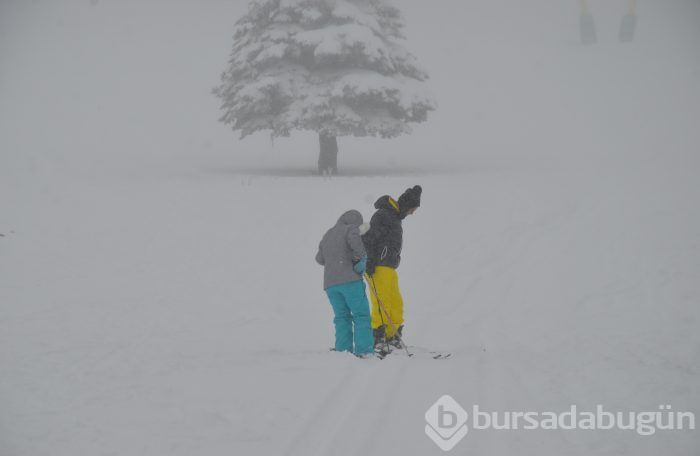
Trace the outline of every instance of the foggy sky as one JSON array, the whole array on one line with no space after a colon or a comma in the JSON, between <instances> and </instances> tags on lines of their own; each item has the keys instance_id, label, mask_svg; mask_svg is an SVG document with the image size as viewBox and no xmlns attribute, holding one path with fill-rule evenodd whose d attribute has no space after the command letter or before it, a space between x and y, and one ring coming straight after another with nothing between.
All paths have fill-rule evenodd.
<instances>
[{"instance_id":1,"label":"foggy sky","mask_svg":"<svg viewBox=\"0 0 700 456\"><path fill-rule=\"evenodd\" d=\"M445 167L466 166L495 156L504 162L520 160L582 159L598 156L618 156L622 159L660 155L694 164L700 133L700 1L639 1L637 34L634 43L622 44L617 41L618 25L627 8L626 0L590 0L598 31L598 45L584 47L579 43L578 1L440 1L407 0L394 2L404 13L408 46L431 75L429 85L440 105L425 124L415 126L413 135L392 140L342 138L340 162L384 167L419 166ZM239 142L238 135L219 122L219 101L211 93L227 63L232 41L233 24L246 10L247 1L200 1L70 0L0 1L0 163L5 175L32 168L81 170L93 166L125 167L125 156L135 169L175 166L292 166L314 168L318 143L314 135L300 133L271 142L269 136L261 133Z\"/></svg>"}]
</instances>

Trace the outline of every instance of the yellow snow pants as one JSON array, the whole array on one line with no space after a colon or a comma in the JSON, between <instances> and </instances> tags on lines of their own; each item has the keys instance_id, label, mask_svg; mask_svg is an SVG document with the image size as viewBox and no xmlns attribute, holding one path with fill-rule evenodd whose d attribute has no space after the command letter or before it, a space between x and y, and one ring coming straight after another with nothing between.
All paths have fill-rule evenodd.
<instances>
[{"instance_id":1,"label":"yellow snow pants","mask_svg":"<svg viewBox=\"0 0 700 456\"><path fill-rule=\"evenodd\" d=\"M404 324L403 313L403 300L399 289L398 278L398 274L394 268L382 266L377 266L373 275L369 277L368 281L369 291L372 307L371 323L373 330L383 325L386 326L386 337L389 338L394 336L398 327ZM377 301L377 294L383 306L383 310L379 305Z\"/></svg>"}]
</instances>

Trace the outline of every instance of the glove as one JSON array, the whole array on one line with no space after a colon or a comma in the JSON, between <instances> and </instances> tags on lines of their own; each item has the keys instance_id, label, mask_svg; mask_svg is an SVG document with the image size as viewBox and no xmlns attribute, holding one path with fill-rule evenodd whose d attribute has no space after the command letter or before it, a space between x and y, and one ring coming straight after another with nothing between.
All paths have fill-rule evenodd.
<instances>
[{"instance_id":1,"label":"glove","mask_svg":"<svg viewBox=\"0 0 700 456\"><path fill-rule=\"evenodd\" d=\"M367 265L367 256L363 256L358 262L354 264L353 269L356 273L361 275L365 272Z\"/></svg>"},{"instance_id":2,"label":"glove","mask_svg":"<svg viewBox=\"0 0 700 456\"><path fill-rule=\"evenodd\" d=\"M372 276L374 274L376 265L375 266L375 262L373 260L369 260L366 265L365 271L368 275Z\"/></svg>"}]
</instances>

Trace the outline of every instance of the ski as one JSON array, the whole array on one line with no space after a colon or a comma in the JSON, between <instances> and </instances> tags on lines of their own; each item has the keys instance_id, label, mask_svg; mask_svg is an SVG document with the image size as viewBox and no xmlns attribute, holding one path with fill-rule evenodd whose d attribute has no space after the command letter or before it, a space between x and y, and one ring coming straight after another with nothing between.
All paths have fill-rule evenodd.
<instances>
[{"instance_id":1,"label":"ski","mask_svg":"<svg viewBox=\"0 0 700 456\"><path fill-rule=\"evenodd\" d=\"M407 346L411 355L406 355L405 351L401 349L393 348L387 351L385 350L374 351L379 359L384 359L389 356L396 357L406 357L422 359L429 359L442 360L452 358L452 353L436 351L414 346Z\"/></svg>"},{"instance_id":2,"label":"ski","mask_svg":"<svg viewBox=\"0 0 700 456\"><path fill-rule=\"evenodd\" d=\"M452 358L452 353L448 352L441 352L414 346L408 346L411 355L407 355L403 349L399 349L391 346L389 350L375 350L375 357L381 360L385 359L391 355L393 357L407 357L419 359L428 359L443 360ZM335 352L335 348L331 347L328 351ZM357 356L361 358L363 357Z\"/></svg>"}]
</instances>

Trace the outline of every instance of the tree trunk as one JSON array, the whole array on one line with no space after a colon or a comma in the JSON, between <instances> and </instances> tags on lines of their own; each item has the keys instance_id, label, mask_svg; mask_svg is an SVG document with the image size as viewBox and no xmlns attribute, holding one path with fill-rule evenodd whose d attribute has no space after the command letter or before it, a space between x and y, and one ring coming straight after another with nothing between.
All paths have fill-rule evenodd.
<instances>
[{"instance_id":1,"label":"tree trunk","mask_svg":"<svg viewBox=\"0 0 700 456\"><path fill-rule=\"evenodd\" d=\"M328 174L337 175L337 162L338 146L336 137L325 133L319 133L319 139L320 149L318 163L318 171L320 175Z\"/></svg>"}]
</instances>

